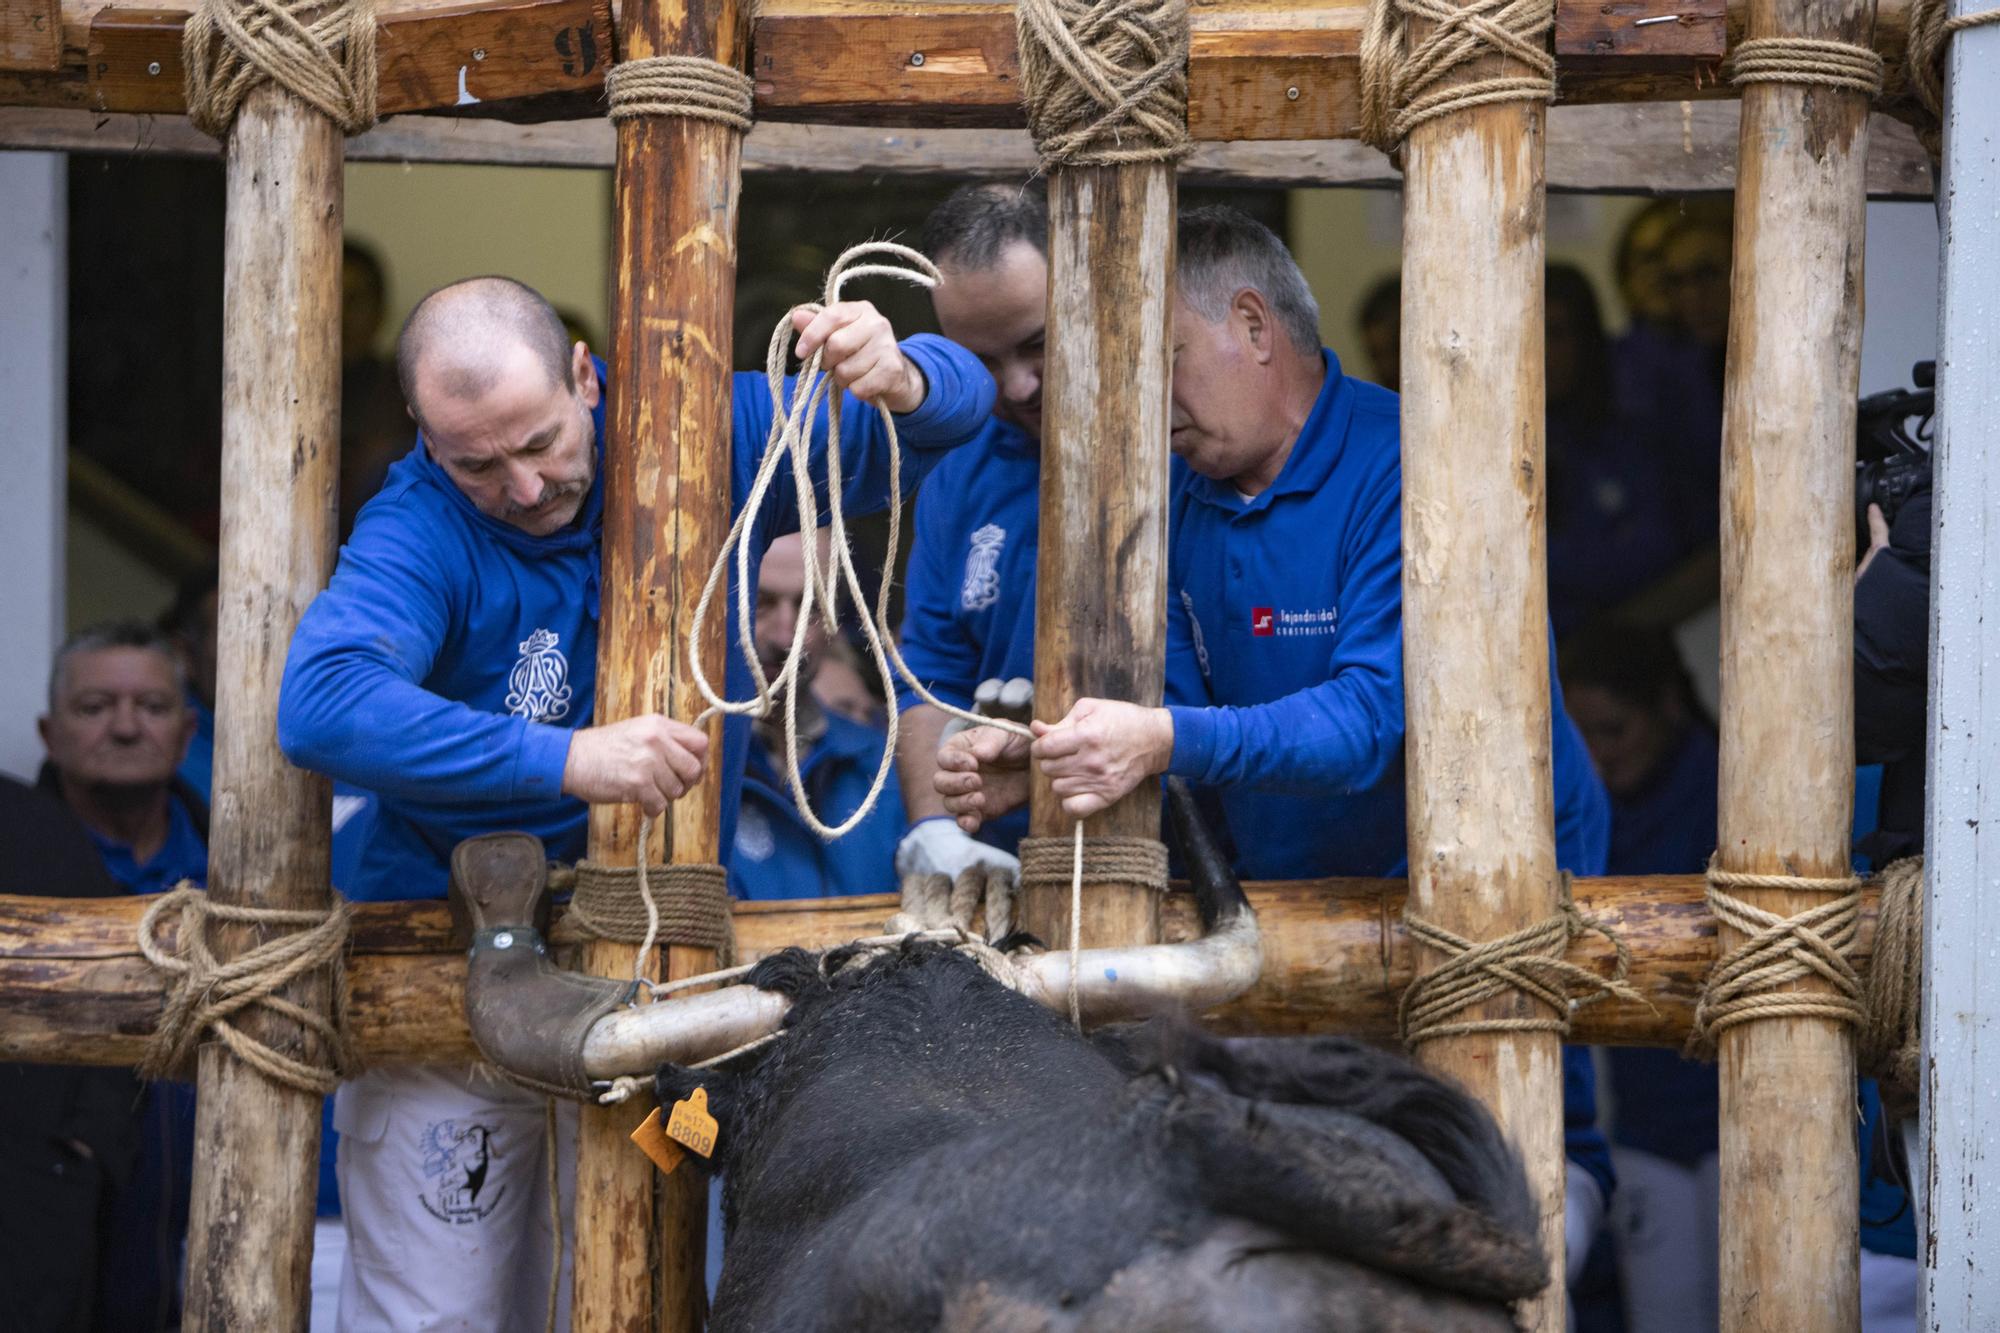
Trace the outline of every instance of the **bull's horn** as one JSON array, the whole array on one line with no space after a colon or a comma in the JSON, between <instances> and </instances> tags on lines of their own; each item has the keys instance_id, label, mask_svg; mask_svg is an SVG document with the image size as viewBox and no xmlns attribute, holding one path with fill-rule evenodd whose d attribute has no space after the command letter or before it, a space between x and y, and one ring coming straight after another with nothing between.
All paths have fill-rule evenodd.
<instances>
[{"instance_id":1,"label":"bull's horn","mask_svg":"<svg viewBox=\"0 0 2000 1333\"><path fill-rule=\"evenodd\" d=\"M466 1014L474 1042L487 1060L523 1081L581 1098L591 1094L584 1052L585 1037L600 1019L632 998L633 985L559 969L550 959L541 926L547 915L547 864L542 842L530 834L514 832L483 835L460 842L452 855L450 901L455 921L471 935L466 988Z\"/></svg>"}]
</instances>

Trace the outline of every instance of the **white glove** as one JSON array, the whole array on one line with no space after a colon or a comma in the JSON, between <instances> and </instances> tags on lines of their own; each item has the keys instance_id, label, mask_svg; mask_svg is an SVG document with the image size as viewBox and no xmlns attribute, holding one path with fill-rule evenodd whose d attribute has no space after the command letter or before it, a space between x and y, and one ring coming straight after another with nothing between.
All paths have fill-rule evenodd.
<instances>
[{"instance_id":1,"label":"white glove","mask_svg":"<svg viewBox=\"0 0 2000 1333\"><path fill-rule=\"evenodd\" d=\"M1582 1274L1590 1246L1604 1220L1606 1204L1601 1187L1592 1174L1574 1162L1566 1162L1565 1224L1566 1262L1565 1285L1574 1284Z\"/></svg>"},{"instance_id":2,"label":"white glove","mask_svg":"<svg viewBox=\"0 0 2000 1333\"><path fill-rule=\"evenodd\" d=\"M1018 877L1019 861L1015 856L980 841L963 831L950 816L940 815L921 820L904 836L896 851L894 864L898 879L914 874L940 874L955 880L961 871L972 866L1000 869Z\"/></svg>"},{"instance_id":3,"label":"white glove","mask_svg":"<svg viewBox=\"0 0 2000 1333\"><path fill-rule=\"evenodd\" d=\"M1007 680L990 678L981 682L975 691L973 711L982 716L1008 719L1025 724L1032 715L1032 680L1017 677ZM955 716L949 719L940 736L940 745L959 732L970 729L974 724Z\"/></svg>"}]
</instances>

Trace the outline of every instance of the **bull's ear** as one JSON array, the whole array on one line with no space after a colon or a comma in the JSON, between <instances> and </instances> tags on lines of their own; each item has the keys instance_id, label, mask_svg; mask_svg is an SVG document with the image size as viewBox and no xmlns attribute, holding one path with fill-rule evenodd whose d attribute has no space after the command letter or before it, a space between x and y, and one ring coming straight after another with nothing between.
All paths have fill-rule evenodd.
<instances>
[{"instance_id":1,"label":"bull's ear","mask_svg":"<svg viewBox=\"0 0 2000 1333\"><path fill-rule=\"evenodd\" d=\"M740 1103L740 1081L739 1076L714 1069L695 1069L669 1064L658 1067L655 1077L655 1091L664 1117L670 1114L676 1104L690 1098L698 1088L706 1094L708 1113L716 1122L716 1150L706 1165L713 1171L733 1140L736 1114Z\"/></svg>"}]
</instances>

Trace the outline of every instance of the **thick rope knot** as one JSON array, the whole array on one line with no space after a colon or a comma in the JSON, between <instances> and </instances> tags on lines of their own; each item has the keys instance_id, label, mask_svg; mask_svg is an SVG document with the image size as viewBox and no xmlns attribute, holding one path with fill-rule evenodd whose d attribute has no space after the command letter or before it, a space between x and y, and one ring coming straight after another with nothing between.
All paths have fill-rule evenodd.
<instances>
[{"instance_id":1,"label":"thick rope knot","mask_svg":"<svg viewBox=\"0 0 2000 1333\"><path fill-rule=\"evenodd\" d=\"M1082 885L1131 884L1162 893L1168 888L1168 856L1165 844L1154 838L1094 836L1084 842L1081 878ZM1057 887L1070 885L1075 875L1074 843L1070 837L1022 838L1019 848L1022 885Z\"/></svg>"},{"instance_id":2,"label":"thick rope knot","mask_svg":"<svg viewBox=\"0 0 2000 1333\"><path fill-rule=\"evenodd\" d=\"M736 68L704 57L681 55L667 55L619 62L608 70L606 77L610 119L614 122L635 117L683 117L725 124L745 133L751 128L754 93L754 81Z\"/></svg>"},{"instance_id":3,"label":"thick rope knot","mask_svg":"<svg viewBox=\"0 0 2000 1333\"><path fill-rule=\"evenodd\" d=\"M1643 1004L1647 1001L1627 983L1631 953L1621 938L1600 920L1583 915L1570 900L1565 874L1563 900L1555 915L1497 939L1478 944L1405 911L1404 926L1414 940L1444 956L1437 968L1414 979L1399 1000L1397 1025L1407 1050L1439 1038L1485 1032L1550 1032L1566 1037L1574 1010L1609 997ZM1611 976L1605 977L1564 957L1570 943L1585 932L1596 932L1612 944L1617 958ZM1472 1018L1459 1016L1510 991L1521 992L1550 1010L1547 1015L1506 1018Z\"/></svg>"},{"instance_id":4,"label":"thick rope knot","mask_svg":"<svg viewBox=\"0 0 2000 1333\"><path fill-rule=\"evenodd\" d=\"M1917 133L1935 161L1941 153L1941 125L1944 108L1944 60L1950 37L1970 28L2000 23L2000 7L1953 18L1947 17L1948 0L1915 0L1910 9L1905 64L1890 90L1891 94L1912 96L1924 114L1918 121Z\"/></svg>"},{"instance_id":5,"label":"thick rope knot","mask_svg":"<svg viewBox=\"0 0 2000 1333\"><path fill-rule=\"evenodd\" d=\"M1393 152L1416 126L1435 118L1474 107L1512 101L1551 102L1555 93L1556 62L1545 44L1555 22L1555 0L1473 0L1460 6L1451 0L1370 0L1361 43L1361 138L1383 152ZM1503 56L1522 70L1466 82L1445 82L1456 69L1490 56ZM1436 24L1422 39L1411 42L1410 25L1413 20Z\"/></svg>"},{"instance_id":6,"label":"thick rope knot","mask_svg":"<svg viewBox=\"0 0 2000 1333\"><path fill-rule=\"evenodd\" d=\"M1797 37L1768 37L1744 40L1730 54L1725 68L1732 84L1779 83L1849 90L1873 97L1882 90L1886 62L1870 47L1834 40Z\"/></svg>"},{"instance_id":7,"label":"thick rope knot","mask_svg":"<svg viewBox=\"0 0 2000 1333\"><path fill-rule=\"evenodd\" d=\"M140 1069L142 1077L170 1077L187 1071L204 1032L213 1032L232 1054L277 1083L303 1091L329 1095L356 1067L347 1031L347 985L342 963L349 927L349 908L341 902L322 912L224 905L185 882L151 904L140 921L137 943L152 966L176 978ZM303 1055L281 1050L238 1029L231 1019L254 1006L298 1025ZM207 927L212 922L253 926L276 933L225 963L211 951ZM331 1015L316 1013L279 993L295 980L321 967L332 972ZM170 951L160 938L162 922L178 913L175 948Z\"/></svg>"},{"instance_id":8,"label":"thick rope knot","mask_svg":"<svg viewBox=\"0 0 2000 1333\"><path fill-rule=\"evenodd\" d=\"M954 878L943 874L912 874L902 877L899 911L886 923L885 934L897 934L952 929L973 933L975 918L983 914L983 936L989 940L1001 939L1011 932L1014 877L1009 871L995 866L970 865Z\"/></svg>"},{"instance_id":9,"label":"thick rope knot","mask_svg":"<svg viewBox=\"0 0 2000 1333\"><path fill-rule=\"evenodd\" d=\"M1848 956L1858 929L1862 899L1858 877L1814 878L1726 871L1713 859L1708 869L1707 901L1719 924L1743 934L1746 939L1720 958L1710 972L1697 1005L1687 1049L1690 1054L1712 1052L1721 1033L1738 1024L1770 1018L1820 1018L1858 1025L1865 1021L1861 982ZM1828 902L1788 918L1759 908L1733 896L1739 889L1771 889L1832 895ZM1795 983L1816 978L1829 984L1832 992L1796 990Z\"/></svg>"},{"instance_id":10,"label":"thick rope knot","mask_svg":"<svg viewBox=\"0 0 2000 1333\"><path fill-rule=\"evenodd\" d=\"M202 132L223 140L249 91L266 82L274 83L333 121L348 135L358 134L375 124L377 87L376 25L372 0L201 0L183 29L184 97L190 122Z\"/></svg>"},{"instance_id":11,"label":"thick rope knot","mask_svg":"<svg viewBox=\"0 0 2000 1333\"><path fill-rule=\"evenodd\" d=\"M1892 862L1873 878L1881 889L1872 960L1865 991L1865 1015L1858 1041L1859 1067L1863 1073L1881 1082L1885 1100L1900 1109L1913 1109L1921 1082L1922 1058L1920 1020L1922 985L1924 858L1919 855Z\"/></svg>"},{"instance_id":12,"label":"thick rope knot","mask_svg":"<svg viewBox=\"0 0 2000 1333\"><path fill-rule=\"evenodd\" d=\"M1187 127L1188 0L1021 0L1017 6L1017 31L1028 125L1044 170L1065 166L1178 161L1193 150Z\"/></svg>"},{"instance_id":13,"label":"thick rope knot","mask_svg":"<svg viewBox=\"0 0 2000 1333\"><path fill-rule=\"evenodd\" d=\"M652 864L620 865L584 860L575 864L572 896L567 919L582 931L603 939L641 946L646 953L657 943L715 950L727 962L734 949L733 922L725 868L715 864Z\"/></svg>"}]
</instances>

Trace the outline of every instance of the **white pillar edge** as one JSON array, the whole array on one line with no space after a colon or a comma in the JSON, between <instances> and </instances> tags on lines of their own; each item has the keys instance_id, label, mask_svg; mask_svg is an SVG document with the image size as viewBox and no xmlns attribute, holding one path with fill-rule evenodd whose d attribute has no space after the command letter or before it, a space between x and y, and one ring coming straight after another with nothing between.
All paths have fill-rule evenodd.
<instances>
[{"instance_id":1,"label":"white pillar edge","mask_svg":"<svg viewBox=\"0 0 2000 1333\"><path fill-rule=\"evenodd\" d=\"M0 463L8 484L0 489L0 622L5 628L11 669L0 674L0 771L31 779L43 756L34 720L44 711L48 667L65 632L65 536L67 457L67 157L59 152L0 152Z\"/></svg>"},{"instance_id":2,"label":"white pillar edge","mask_svg":"<svg viewBox=\"0 0 2000 1333\"><path fill-rule=\"evenodd\" d=\"M1923 1027L1925 1051L1918 1257L1923 1267L1920 1327L1938 1333L1991 1329L2000 1318L2000 102L1990 82L2000 63L2000 25L1966 30L1952 39L1948 55L1943 179L1938 193L1942 239L1928 746ZM1991 0L1956 0L1954 14L1992 9Z\"/></svg>"}]
</instances>

